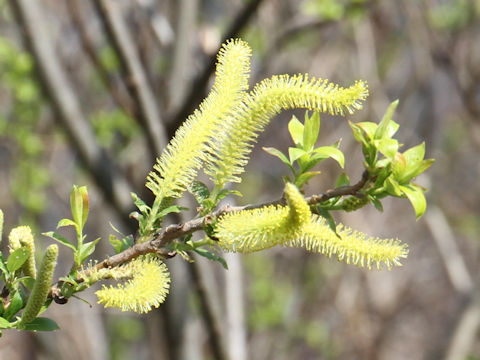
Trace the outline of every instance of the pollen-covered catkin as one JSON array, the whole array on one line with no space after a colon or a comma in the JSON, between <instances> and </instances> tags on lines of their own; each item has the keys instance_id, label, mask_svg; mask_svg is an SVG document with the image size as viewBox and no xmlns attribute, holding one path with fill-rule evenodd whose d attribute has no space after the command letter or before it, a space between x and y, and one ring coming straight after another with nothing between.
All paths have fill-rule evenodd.
<instances>
[{"instance_id":1,"label":"pollen-covered catkin","mask_svg":"<svg viewBox=\"0 0 480 360\"><path fill-rule=\"evenodd\" d=\"M34 239L31 230L29 226L19 226L11 230L9 237L10 251L15 250L21 247L26 247L29 251L29 256L26 262L22 266L22 270L25 275L36 279L35 249Z\"/></svg>"},{"instance_id":2,"label":"pollen-covered catkin","mask_svg":"<svg viewBox=\"0 0 480 360\"><path fill-rule=\"evenodd\" d=\"M227 214L220 219L217 225L216 235L219 239L219 245L226 250L231 251L246 252L252 252L266 249L290 240L296 237L304 225L310 222L311 213L309 206L295 185L287 183L285 189L285 195L288 206L270 206L257 209L248 210Z\"/></svg>"},{"instance_id":3,"label":"pollen-covered catkin","mask_svg":"<svg viewBox=\"0 0 480 360\"><path fill-rule=\"evenodd\" d=\"M39 313L47 298L51 284L58 254L58 247L55 243L47 247L47 249L42 259L37 278L32 291L28 299L27 304L22 314L21 321L23 323L28 323L33 321Z\"/></svg>"}]
</instances>

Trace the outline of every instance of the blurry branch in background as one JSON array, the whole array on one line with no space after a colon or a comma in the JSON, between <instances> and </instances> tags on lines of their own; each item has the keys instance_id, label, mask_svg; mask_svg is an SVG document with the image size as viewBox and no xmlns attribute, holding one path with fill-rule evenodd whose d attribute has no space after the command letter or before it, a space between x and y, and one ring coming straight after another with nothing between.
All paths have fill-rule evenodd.
<instances>
[{"instance_id":1,"label":"blurry branch in background","mask_svg":"<svg viewBox=\"0 0 480 360\"><path fill-rule=\"evenodd\" d=\"M126 224L132 224L127 215L131 208L131 200L130 196L131 186L116 167L105 151L100 148L90 127L87 120L81 111L81 107L64 71L55 52L52 37L48 34L43 14L43 9L40 3L26 0L10 0L9 3L12 10L22 31L26 45L34 59L42 85L54 108L58 119L74 143L82 161L92 176L106 198L118 212Z\"/></svg>"},{"instance_id":2,"label":"blurry branch in background","mask_svg":"<svg viewBox=\"0 0 480 360\"><path fill-rule=\"evenodd\" d=\"M139 117L154 157L158 157L167 144L168 138L163 123L162 118L148 80L147 75L144 70L135 47L135 42L126 25L119 5L115 1L107 0L92 0L102 20L109 38L120 60L121 65L126 73L127 77L127 87L131 88L131 93L136 103Z\"/></svg>"},{"instance_id":3,"label":"blurry branch in background","mask_svg":"<svg viewBox=\"0 0 480 360\"><path fill-rule=\"evenodd\" d=\"M217 53L210 55L205 62L204 68L200 71L198 75L191 83L189 87L190 91L184 98L183 103L174 114L167 114L169 135L173 135L175 131L188 116L195 109L202 99L203 99L210 76L214 73ZM239 37L238 35L248 23L251 18L256 12L263 0L251 0L238 14L236 18L232 22L222 39L222 43L231 38Z\"/></svg>"},{"instance_id":4,"label":"blurry branch in background","mask_svg":"<svg viewBox=\"0 0 480 360\"><path fill-rule=\"evenodd\" d=\"M123 85L114 79L114 78L107 68L103 64L99 57L94 43L88 32L85 20L82 16L82 10L78 0L66 1L68 11L71 18L78 31L82 46L86 54L92 63L96 72L99 74L101 79L108 90L112 98L118 106L122 108L129 116L136 117L135 111L136 111L133 101Z\"/></svg>"}]
</instances>

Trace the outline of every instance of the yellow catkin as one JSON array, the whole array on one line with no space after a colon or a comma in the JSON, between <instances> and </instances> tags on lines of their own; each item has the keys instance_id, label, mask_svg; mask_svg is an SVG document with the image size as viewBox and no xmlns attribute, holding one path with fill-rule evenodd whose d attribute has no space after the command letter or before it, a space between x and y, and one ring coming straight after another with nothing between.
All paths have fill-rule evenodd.
<instances>
[{"instance_id":1,"label":"yellow catkin","mask_svg":"<svg viewBox=\"0 0 480 360\"><path fill-rule=\"evenodd\" d=\"M9 235L10 250L13 251L21 247L24 247L28 249L30 253L28 258L26 262L22 265L22 270L25 275L36 279L35 249L34 239L31 230L30 226L19 226L12 229Z\"/></svg>"},{"instance_id":2,"label":"yellow catkin","mask_svg":"<svg viewBox=\"0 0 480 360\"><path fill-rule=\"evenodd\" d=\"M288 183L285 189L285 195L288 206L270 206L262 208L242 211L227 214L220 219L217 225L216 231L216 235L219 239L219 245L224 249L229 251L248 252L252 252L266 249L290 240L294 237L304 224L310 221L311 213L308 205L296 187L292 184Z\"/></svg>"},{"instance_id":3,"label":"yellow catkin","mask_svg":"<svg viewBox=\"0 0 480 360\"><path fill-rule=\"evenodd\" d=\"M247 44L240 40L231 40L222 46L218 56L216 78L213 87L208 96L199 107L184 123L177 131L175 135L159 159L148 177L146 186L158 197L178 197L189 186L208 155L211 143L211 138L216 136L222 127L222 123L232 109L238 106L243 98L248 87L248 76L251 51Z\"/></svg>"},{"instance_id":4,"label":"yellow catkin","mask_svg":"<svg viewBox=\"0 0 480 360\"><path fill-rule=\"evenodd\" d=\"M227 140L218 142L215 147L215 156L208 160L206 173L211 176L212 181L217 183L240 182L240 175L248 161L252 147L258 136L269 123L271 119L283 110L300 108L329 113L333 115L345 115L345 113L352 113L362 107L362 102L368 95L368 87L364 81L358 81L348 88L343 88L324 80L311 77L307 74L300 74L295 76L285 75L274 76L257 84L231 116L226 118L224 126L225 132L229 136Z\"/></svg>"},{"instance_id":5,"label":"yellow catkin","mask_svg":"<svg viewBox=\"0 0 480 360\"><path fill-rule=\"evenodd\" d=\"M34 320L40 311L46 300L50 289L51 284L58 254L58 245L54 244L48 246L42 259L37 278L33 288L21 317L21 323L28 323Z\"/></svg>"},{"instance_id":6,"label":"yellow catkin","mask_svg":"<svg viewBox=\"0 0 480 360\"><path fill-rule=\"evenodd\" d=\"M105 286L96 292L98 298L98 302L102 304L106 307L116 307L123 311L133 311L139 313L145 313L159 306L164 301L169 289L170 279L168 270L165 264L155 257L151 256L142 256L134 260L120 268L132 277L126 283L108 287Z\"/></svg>"},{"instance_id":7,"label":"yellow catkin","mask_svg":"<svg viewBox=\"0 0 480 360\"><path fill-rule=\"evenodd\" d=\"M337 226L336 233L332 230L323 218L314 215L310 224L304 227L302 233L291 241L283 245L290 247L302 247L309 251L321 253L329 257L335 256L341 261L361 267L365 266L370 270L374 264L379 270L384 264L390 269L393 265L401 266L400 260L407 257L408 253L408 246L402 243L398 240L390 239L382 239L370 237L360 232L351 229L340 224Z\"/></svg>"}]
</instances>

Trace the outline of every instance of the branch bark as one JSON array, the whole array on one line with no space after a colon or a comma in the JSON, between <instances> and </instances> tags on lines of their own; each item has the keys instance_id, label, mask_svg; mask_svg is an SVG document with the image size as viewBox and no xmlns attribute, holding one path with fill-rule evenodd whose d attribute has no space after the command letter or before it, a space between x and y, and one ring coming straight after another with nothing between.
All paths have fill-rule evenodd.
<instances>
[{"instance_id":1,"label":"branch bark","mask_svg":"<svg viewBox=\"0 0 480 360\"><path fill-rule=\"evenodd\" d=\"M100 148L88 123L83 113L63 67L55 53L53 41L47 30L42 7L39 1L19 0L9 0L9 4L23 32L23 36L27 47L34 58L41 86L43 86L56 114L58 120L66 130L80 156L82 162L92 175L97 184L102 191L107 201L111 203L129 227L133 228L133 223L128 217L132 204L129 194L131 189L130 185L103 149Z\"/></svg>"},{"instance_id":2,"label":"branch bark","mask_svg":"<svg viewBox=\"0 0 480 360\"><path fill-rule=\"evenodd\" d=\"M111 0L94 0L93 2L100 16L103 21L108 35L120 59L121 65L125 70L127 74L128 80L127 86L129 86L133 97L136 103L139 117L142 124L151 149L155 157L159 157L162 151L168 143L168 139L156 101L143 68L137 52L134 46L135 42L127 28L117 3Z\"/></svg>"}]
</instances>

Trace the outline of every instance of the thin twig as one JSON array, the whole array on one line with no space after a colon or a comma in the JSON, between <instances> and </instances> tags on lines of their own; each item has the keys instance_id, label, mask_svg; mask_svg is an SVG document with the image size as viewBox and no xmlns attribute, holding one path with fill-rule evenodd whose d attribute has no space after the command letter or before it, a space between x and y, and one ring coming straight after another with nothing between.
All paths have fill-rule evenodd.
<instances>
[{"instance_id":1,"label":"thin twig","mask_svg":"<svg viewBox=\"0 0 480 360\"><path fill-rule=\"evenodd\" d=\"M120 105L129 116L136 117L136 109L130 96L126 91L125 86L119 86L118 81L115 81L112 75L105 67L100 60L95 47L89 35L83 17L82 19L81 10L79 4L79 0L71 0L67 2L67 8L75 26L77 27L83 49L90 60L101 79L110 92L112 98L119 107Z\"/></svg>"},{"instance_id":2,"label":"thin twig","mask_svg":"<svg viewBox=\"0 0 480 360\"><path fill-rule=\"evenodd\" d=\"M104 150L100 148L90 127L83 113L63 67L56 54L51 36L46 29L42 6L39 1L19 0L10 0L9 4L22 30L26 45L34 59L40 82L56 113L56 118L66 130L80 156L83 163L93 177L108 202L112 204L125 222L131 229L134 224L126 217L131 210L130 191L132 187L117 169L112 159L110 159Z\"/></svg>"},{"instance_id":3,"label":"thin twig","mask_svg":"<svg viewBox=\"0 0 480 360\"><path fill-rule=\"evenodd\" d=\"M141 122L145 129L145 134L155 157L159 157L162 151L166 146L168 141L167 135L162 122L162 118L146 75L139 58L138 53L134 46L135 42L128 30L117 3L110 0L94 0L93 2L105 26L106 31L119 57L121 65L127 73L128 79L127 86L130 87L132 95L137 105L138 114Z\"/></svg>"},{"instance_id":4,"label":"thin twig","mask_svg":"<svg viewBox=\"0 0 480 360\"><path fill-rule=\"evenodd\" d=\"M227 213L244 210L254 209L272 205L283 205L285 200L283 198L271 202L254 205L238 206L234 206L226 205L205 216L191 220L181 224L176 224L170 225L161 231L153 235L151 239L145 242L136 244L136 245L97 264L97 269L112 267L118 266L138 256L148 253L156 253L168 257L174 255L168 250L164 248L175 239L180 238L198 231L203 230L204 226L212 224L219 217ZM360 181L353 185L349 186L344 186L330 190L321 195L314 195L305 199L310 206L314 205L325 201L333 197L349 195L356 195L361 188L366 184L369 178L368 172L364 172Z\"/></svg>"}]
</instances>

